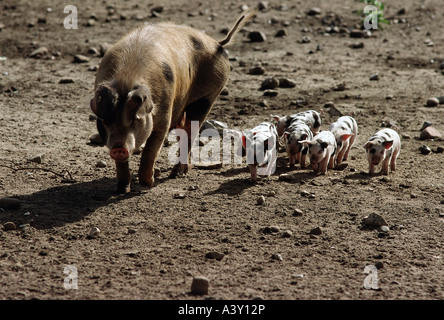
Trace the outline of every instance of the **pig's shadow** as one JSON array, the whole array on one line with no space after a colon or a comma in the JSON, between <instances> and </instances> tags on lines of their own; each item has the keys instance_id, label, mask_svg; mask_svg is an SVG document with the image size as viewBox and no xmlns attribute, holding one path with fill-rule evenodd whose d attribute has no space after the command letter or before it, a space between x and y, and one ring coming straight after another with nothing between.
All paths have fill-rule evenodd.
<instances>
[{"instance_id":1,"label":"pig's shadow","mask_svg":"<svg viewBox=\"0 0 444 320\"><path fill-rule=\"evenodd\" d=\"M112 203L118 202L125 199L140 195L140 192L131 192L124 195L116 195L114 192L116 179L106 178L85 182L69 184L65 184L44 190L39 191L28 195L19 195L14 197L20 200L21 206L18 210L6 210L0 214L0 223L3 224L8 221L13 221L17 226L28 223L32 226L38 229L46 229L61 226L82 220L97 209Z\"/></svg>"}]
</instances>

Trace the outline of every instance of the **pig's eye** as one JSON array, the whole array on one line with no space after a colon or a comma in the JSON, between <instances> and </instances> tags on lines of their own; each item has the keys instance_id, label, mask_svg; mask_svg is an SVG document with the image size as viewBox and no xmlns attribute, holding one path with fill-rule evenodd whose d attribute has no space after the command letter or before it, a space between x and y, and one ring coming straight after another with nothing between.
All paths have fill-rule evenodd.
<instances>
[{"instance_id":1,"label":"pig's eye","mask_svg":"<svg viewBox=\"0 0 444 320\"><path fill-rule=\"evenodd\" d=\"M322 150L320 150L319 149L318 154L322 154Z\"/></svg>"},{"instance_id":2,"label":"pig's eye","mask_svg":"<svg viewBox=\"0 0 444 320\"><path fill-rule=\"evenodd\" d=\"M372 154L376 153L376 149L372 148L369 152Z\"/></svg>"}]
</instances>

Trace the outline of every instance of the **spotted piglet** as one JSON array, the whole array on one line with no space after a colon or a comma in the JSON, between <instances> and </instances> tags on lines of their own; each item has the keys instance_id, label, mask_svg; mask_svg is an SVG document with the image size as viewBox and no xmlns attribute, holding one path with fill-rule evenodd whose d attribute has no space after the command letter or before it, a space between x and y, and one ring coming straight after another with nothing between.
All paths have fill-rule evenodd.
<instances>
[{"instance_id":1,"label":"spotted piglet","mask_svg":"<svg viewBox=\"0 0 444 320\"><path fill-rule=\"evenodd\" d=\"M251 182L257 182L257 174L270 176L274 171L276 167L277 152L276 147L278 139L277 133L274 124L267 122L262 122L262 123L250 130L243 131L242 139L244 152L246 153L248 166L250 170L251 178Z\"/></svg>"},{"instance_id":2,"label":"spotted piglet","mask_svg":"<svg viewBox=\"0 0 444 320\"><path fill-rule=\"evenodd\" d=\"M309 150L310 162L314 171L322 174L326 174L327 168L331 169L335 168L334 167L335 154L337 146L335 137L332 132L328 131L322 131L316 135L311 141L305 140L300 142L308 146Z\"/></svg>"},{"instance_id":3,"label":"spotted piglet","mask_svg":"<svg viewBox=\"0 0 444 320\"><path fill-rule=\"evenodd\" d=\"M302 121L308 125L313 133L313 135L316 135L321 125L321 114L314 110L307 110L309 111L304 111L294 114L280 117L276 115L271 115L276 122L277 132L280 138L282 137L285 131L293 122L298 121Z\"/></svg>"},{"instance_id":4,"label":"spotted piglet","mask_svg":"<svg viewBox=\"0 0 444 320\"><path fill-rule=\"evenodd\" d=\"M336 141L337 145L336 160L336 164L340 164L343 160L347 161L350 150L354 144L358 133L358 128L356 120L350 116L342 116L335 122L330 125L329 130L334 134Z\"/></svg>"},{"instance_id":5,"label":"spotted piglet","mask_svg":"<svg viewBox=\"0 0 444 320\"><path fill-rule=\"evenodd\" d=\"M363 146L366 150L369 166L369 174L373 174L377 165L382 161L382 172L385 176L389 174L389 164L392 171L396 171L396 161L401 149L401 144L400 139L398 134L395 130L388 128L379 131L371 137Z\"/></svg>"},{"instance_id":6,"label":"spotted piglet","mask_svg":"<svg viewBox=\"0 0 444 320\"><path fill-rule=\"evenodd\" d=\"M284 133L284 139L287 153L289 157L290 166L294 166L295 163L300 163L302 168L306 168L306 156L308 152L308 147L301 143L301 141L312 140L313 134L309 127L302 121L298 121L291 124Z\"/></svg>"}]
</instances>

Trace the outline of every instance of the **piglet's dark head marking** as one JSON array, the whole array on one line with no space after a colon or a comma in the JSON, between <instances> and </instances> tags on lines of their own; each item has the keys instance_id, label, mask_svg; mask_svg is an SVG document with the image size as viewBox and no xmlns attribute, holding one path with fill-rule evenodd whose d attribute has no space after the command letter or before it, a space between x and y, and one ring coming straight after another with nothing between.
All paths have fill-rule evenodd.
<instances>
[{"instance_id":1,"label":"piglet's dark head marking","mask_svg":"<svg viewBox=\"0 0 444 320\"><path fill-rule=\"evenodd\" d=\"M97 89L94 98L90 101L90 105L91 109L96 116L101 120L108 124L112 123L114 119L114 114L116 107L118 99L118 94L114 89L107 85L100 85Z\"/></svg>"}]
</instances>

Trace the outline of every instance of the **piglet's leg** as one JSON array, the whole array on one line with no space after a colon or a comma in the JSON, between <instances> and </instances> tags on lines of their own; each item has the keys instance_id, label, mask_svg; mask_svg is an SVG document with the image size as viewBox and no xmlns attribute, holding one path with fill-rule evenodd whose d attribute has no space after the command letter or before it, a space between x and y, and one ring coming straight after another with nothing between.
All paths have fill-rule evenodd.
<instances>
[{"instance_id":1,"label":"piglet's leg","mask_svg":"<svg viewBox=\"0 0 444 320\"><path fill-rule=\"evenodd\" d=\"M388 175L389 173L389 164L391 159L390 157L386 157L383 161L382 164L382 172L384 175Z\"/></svg>"},{"instance_id":2,"label":"piglet's leg","mask_svg":"<svg viewBox=\"0 0 444 320\"><path fill-rule=\"evenodd\" d=\"M146 143L145 147L142 153L140 165L138 175L139 173L139 183L144 186L153 187L154 183L154 163L162 147L165 138L167 133L167 130L159 132L152 132ZM166 126L167 129L170 126Z\"/></svg>"}]
</instances>

